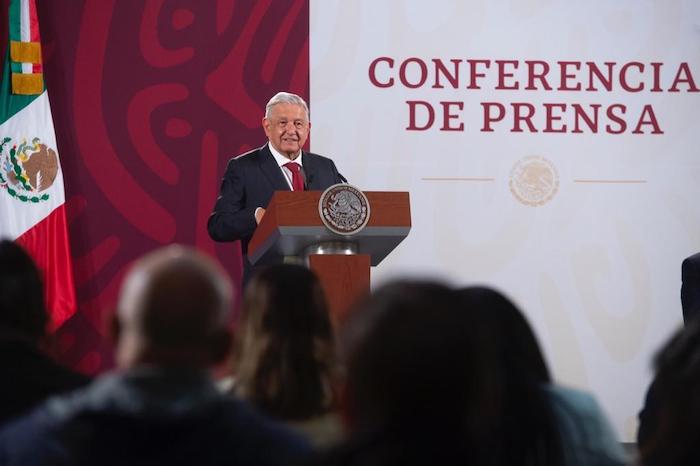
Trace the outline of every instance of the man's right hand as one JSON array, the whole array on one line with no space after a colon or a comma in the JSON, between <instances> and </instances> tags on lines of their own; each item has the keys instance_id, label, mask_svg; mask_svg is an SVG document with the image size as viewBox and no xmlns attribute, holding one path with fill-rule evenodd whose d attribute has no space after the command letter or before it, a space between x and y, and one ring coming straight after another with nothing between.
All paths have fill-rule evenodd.
<instances>
[{"instance_id":1,"label":"man's right hand","mask_svg":"<svg viewBox=\"0 0 700 466\"><path fill-rule=\"evenodd\" d=\"M256 208L256 209L254 213L255 219L257 224L261 224L260 223L265 213L265 209L261 207Z\"/></svg>"}]
</instances>

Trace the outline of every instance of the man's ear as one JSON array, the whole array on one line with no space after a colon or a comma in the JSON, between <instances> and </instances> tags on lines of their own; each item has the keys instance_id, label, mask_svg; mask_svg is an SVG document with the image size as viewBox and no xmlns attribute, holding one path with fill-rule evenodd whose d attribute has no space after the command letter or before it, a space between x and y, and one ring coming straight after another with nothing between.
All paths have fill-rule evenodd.
<instances>
[{"instance_id":1,"label":"man's ear","mask_svg":"<svg viewBox=\"0 0 700 466\"><path fill-rule=\"evenodd\" d=\"M270 136L270 127L271 123L269 119L266 117L265 116L262 120L262 126L264 130L267 137L269 138Z\"/></svg>"}]
</instances>

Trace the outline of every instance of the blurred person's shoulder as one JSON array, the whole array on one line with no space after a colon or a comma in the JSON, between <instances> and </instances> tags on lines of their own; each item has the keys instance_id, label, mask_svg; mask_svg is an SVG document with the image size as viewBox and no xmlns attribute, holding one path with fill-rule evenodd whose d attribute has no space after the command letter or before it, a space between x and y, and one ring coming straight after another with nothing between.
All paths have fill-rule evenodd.
<instances>
[{"instance_id":1,"label":"blurred person's shoulder","mask_svg":"<svg viewBox=\"0 0 700 466\"><path fill-rule=\"evenodd\" d=\"M226 421L230 434L245 451L236 455L243 464L266 466L299 464L308 459L312 451L312 447L308 440L285 425L265 417L256 411L249 403L234 396L226 396L222 400L218 409L220 413L225 413Z\"/></svg>"},{"instance_id":2,"label":"blurred person's shoulder","mask_svg":"<svg viewBox=\"0 0 700 466\"><path fill-rule=\"evenodd\" d=\"M628 464L628 458L603 410L593 395L585 391L553 384L548 384L544 389L552 404L554 414L561 433L567 465L582 465L596 464L613 466Z\"/></svg>"},{"instance_id":3,"label":"blurred person's shoulder","mask_svg":"<svg viewBox=\"0 0 700 466\"><path fill-rule=\"evenodd\" d=\"M305 420L301 421L289 421L285 423L293 430L309 440L315 449L327 449L340 443L344 437L344 430L342 422L338 414L334 412L328 412L328 413Z\"/></svg>"}]
</instances>

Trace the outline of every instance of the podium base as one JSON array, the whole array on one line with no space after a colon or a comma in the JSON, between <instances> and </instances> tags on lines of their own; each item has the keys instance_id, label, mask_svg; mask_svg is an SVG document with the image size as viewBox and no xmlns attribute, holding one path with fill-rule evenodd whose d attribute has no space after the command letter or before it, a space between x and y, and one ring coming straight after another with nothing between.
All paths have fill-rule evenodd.
<instances>
[{"instance_id":1,"label":"podium base","mask_svg":"<svg viewBox=\"0 0 700 466\"><path fill-rule=\"evenodd\" d=\"M369 293L370 287L370 256L366 254L349 255L343 254L313 254L308 256L309 266L318 276L327 298L333 322L335 326L344 319L355 301Z\"/></svg>"}]
</instances>

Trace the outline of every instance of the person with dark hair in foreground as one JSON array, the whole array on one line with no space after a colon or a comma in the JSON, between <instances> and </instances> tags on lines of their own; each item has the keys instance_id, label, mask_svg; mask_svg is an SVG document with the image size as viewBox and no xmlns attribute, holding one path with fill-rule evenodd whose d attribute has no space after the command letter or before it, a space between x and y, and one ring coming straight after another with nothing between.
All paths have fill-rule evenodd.
<instances>
[{"instance_id":1,"label":"person with dark hair in foreground","mask_svg":"<svg viewBox=\"0 0 700 466\"><path fill-rule=\"evenodd\" d=\"M224 359L228 353L230 338L227 324L232 295L231 285L218 264L191 249L178 246L171 246L150 254L138 261L125 278L118 302L115 331L117 335L116 361L121 370L98 378L93 384L68 396L51 399L28 416L9 425L0 435L0 465L196 465L287 465L304 458L310 448L301 438L262 419L245 404L220 393L207 372L208 368Z\"/></svg>"},{"instance_id":2,"label":"person with dark hair in foreground","mask_svg":"<svg viewBox=\"0 0 700 466\"><path fill-rule=\"evenodd\" d=\"M479 422L476 416L478 408L474 403L476 364L470 340L464 337L455 307L456 301L452 290L438 283L426 282L397 282L382 287L351 313L349 319L340 331L340 351L347 370L343 402L343 414L348 426L350 439L318 460L323 465L362 465L393 466L471 464Z\"/></svg>"},{"instance_id":3,"label":"person with dark hair in foreground","mask_svg":"<svg viewBox=\"0 0 700 466\"><path fill-rule=\"evenodd\" d=\"M700 378L700 319L694 319L678 332L662 347L655 359L656 373L654 384L655 408L655 428L647 432L643 442L639 446L641 466L680 466L700 464Z\"/></svg>"},{"instance_id":4,"label":"person with dark hair in foreground","mask_svg":"<svg viewBox=\"0 0 700 466\"><path fill-rule=\"evenodd\" d=\"M469 287L457 291L464 314L464 332L477 342L479 371L482 381L479 392L483 400L482 420L493 429L483 429L482 458L489 458L480 464L527 465L626 465L626 457L607 420L594 398L587 393L554 384L534 333L522 312L503 294L487 287Z\"/></svg>"},{"instance_id":5,"label":"person with dark hair in foreground","mask_svg":"<svg viewBox=\"0 0 700 466\"><path fill-rule=\"evenodd\" d=\"M89 378L61 366L56 363L40 349L46 338L46 328L48 321L48 316L44 301L43 286L39 271L30 256L17 243L3 239L0 243L0 381L0 425L30 409L51 395L81 387L89 382Z\"/></svg>"},{"instance_id":6,"label":"person with dark hair in foreground","mask_svg":"<svg viewBox=\"0 0 700 466\"><path fill-rule=\"evenodd\" d=\"M319 280L311 270L299 265L282 264L267 267L256 273L246 288L234 354L235 381L232 392L248 401L266 415L282 421L308 438L316 447L326 447L338 441L342 433L340 420L336 413L336 380L335 341L326 299Z\"/></svg>"},{"instance_id":7,"label":"person with dark hair in foreground","mask_svg":"<svg viewBox=\"0 0 700 466\"><path fill-rule=\"evenodd\" d=\"M479 464L505 464L559 465L570 464L565 461L564 440L560 437L555 411L546 388L550 386L551 377L536 339L523 315L509 300L499 293L488 288L472 287L457 291L463 314L463 331L466 338L471 339L479 355L477 359L479 379L478 396L482 399L478 404L481 408L480 416L482 441L479 446Z\"/></svg>"},{"instance_id":8,"label":"person with dark hair in foreground","mask_svg":"<svg viewBox=\"0 0 700 466\"><path fill-rule=\"evenodd\" d=\"M625 465L624 453L591 397L553 386L538 344L527 322L514 305L501 294L487 288L471 288L455 291L439 283L423 282L397 282L381 288L358 309L341 333L342 352L347 362L347 375L345 407L352 434L350 441L320 459L318 463L326 465L412 465L457 464L480 466Z\"/></svg>"}]
</instances>

